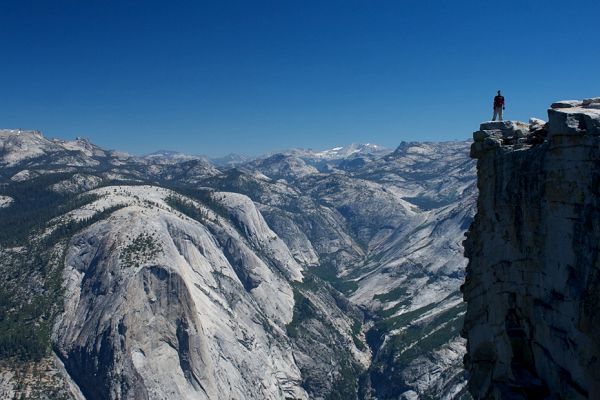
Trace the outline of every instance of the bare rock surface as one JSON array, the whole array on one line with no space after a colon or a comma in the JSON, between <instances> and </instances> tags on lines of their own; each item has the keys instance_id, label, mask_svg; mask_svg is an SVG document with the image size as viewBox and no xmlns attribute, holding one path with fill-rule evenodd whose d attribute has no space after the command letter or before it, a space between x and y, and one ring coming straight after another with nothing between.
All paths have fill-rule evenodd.
<instances>
[{"instance_id":1,"label":"bare rock surface","mask_svg":"<svg viewBox=\"0 0 600 400\"><path fill-rule=\"evenodd\" d=\"M600 341L597 334L600 330L600 245L600 198L598 190L600 171L600 111L589 107L594 101L555 103L548 111L547 138L541 143L529 143L530 132L519 132L521 124L516 122L484 123L475 135L471 153L477 160L479 197L477 204L477 214L465 242L465 253L469 259L463 292L467 307L463 333L467 339L467 354L465 364L470 375L469 386L472 395L479 399L520 399L541 398L600 399Z\"/></svg>"},{"instance_id":2,"label":"bare rock surface","mask_svg":"<svg viewBox=\"0 0 600 400\"><path fill-rule=\"evenodd\" d=\"M290 252L264 222L250 201L242 195L223 194L228 207L243 211L242 226L236 228L209 211L203 225L173 210L162 200L169 192L158 187L111 187L98 190L103 199L96 206L99 210L111 204L127 202L125 207L73 237L66 256L65 277L67 284L64 314L55 326L55 348L70 375L78 382L86 398L215 399L219 397L253 399L308 398L300 384L300 373L295 364L285 334L285 325L291 321L294 302L288 278L302 279L300 268L286 252ZM265 257L258 249L269 253L272 257ZM145 204L142 208L137 199L143 199ZM240 227L247 236L240 237Z\"/></svg>"},{"instance_id":3,"label":"bare rock surface","mask_svg":"<svg viewBox=\"0 0 600 400\"><path fill-rule=\"evenodd\" d=\"M3 208L10 207L10 206L14 201L14 199L12 197L8 196L0 195L0 208Z\"/></svg>"}]
</instances>

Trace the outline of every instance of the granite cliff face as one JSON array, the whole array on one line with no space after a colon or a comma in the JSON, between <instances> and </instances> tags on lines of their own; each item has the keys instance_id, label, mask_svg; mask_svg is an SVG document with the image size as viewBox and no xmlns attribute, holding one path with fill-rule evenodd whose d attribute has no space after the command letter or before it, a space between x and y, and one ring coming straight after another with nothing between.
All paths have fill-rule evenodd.
<instances>
[{"instance_id":1,"label":"granite cliff face","mask_svg":"<svg viewBox=\"0 0 600 400\"><path fill-rule=\"evenodd\" d=\"M282 333L293 315L293 293L288 282L302 279L299 265L292 260L283 242L272 233L246 196L227 193L220 194L221 202L240 213L245 235L206 208L202 224L172 209L164 199L174 201L166 190L149 186L111 187L98 189L99 200L73 213L72 218L81 218L114 202L127 205L106 219L83 230L71 239L65 258L65 312L55 324L55 350L87 399L127 398L162 398L199 399L223 397L257 399L306 398L306 393L299 387L300 375ZM246 270L239 270L243 259Z\"/></svg>"},{"instance_id":2,"label":"granite cliff face","mask_svg":"<svg viewBox=\"0 0 600 400\"><path fill-rule=\"evenodd\" d=\"M101 399L225 399L468 399L462 361L466 342L460 335L465 309L460 290L466 264L461 243L475 212L475 163L467 157L471 142L402 143L392 152L373 145L340 147L320 152L293 150L219 168L200 157L165 152L142 158L100 148L81 138L74 141L51 140L36 132L0 129L0 273L5 278L0 281L0 398L30 399L49 398Z\"/></svg>"},{"instance_id":3,"label":"granite cliff face","mask_svg":"<svg viewBox=\"0 0 600 400\"><path fill-rule=\"evenodd\" d=\"M475 134L470 156L477 159L479 197L476 216L465 241L465 254L469 260L462 290L467 306L463 335L467 340L466 368L470 374L469 389L475 399L516 399L537 398L596 399L600 396L600 223L600 98L554 103L549 111L549 121L531 120L529 124L513 121L484 123Z\"/></svg>"}]
</instances>

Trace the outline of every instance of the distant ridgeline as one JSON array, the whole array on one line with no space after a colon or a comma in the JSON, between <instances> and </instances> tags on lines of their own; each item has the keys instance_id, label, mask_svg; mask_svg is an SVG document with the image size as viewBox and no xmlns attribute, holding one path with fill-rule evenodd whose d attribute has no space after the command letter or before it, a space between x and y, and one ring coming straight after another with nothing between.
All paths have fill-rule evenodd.
<instances>
[{"instance_id":1,"label":"distant ridgeline","mask_svg":"<svg viewBox=\"0 0 600 400\"><path fill-rule=\"evenodd\" d=\"M466 265L461 242L475 212L475 164L468 156L470 141L435 143L402 143L393 151L373 145L351 145L324 151L294 150L243 161L215 163L200 157L163 152L142 158L101 148L84 139L69 141L46 138L38 132L0 129L0 312L0 399L129 399L133 398L254 399L469 399L463 363L465 340L459 336L466 308L459 290Z\"/></svg>"},{"instance_id":2,"label":"distant ridgeline","mask_svg":"<svg viewBox=\"0 0 600 400\"><path fill-rule=\"evenodd\" d=\"M465 253L469 259L463 292L467 307L463 335L467 340L466 367L470 375L469 390L476 399L535 399L550 398L573 399L600 399L600 97L581 101L565 101L554 103L548 111L549 121L532 120L529 124L511 121L483 123L475 134L470 156L476 158L479 194L476 216L465 242Z\"/></svg>"}]
</instances>

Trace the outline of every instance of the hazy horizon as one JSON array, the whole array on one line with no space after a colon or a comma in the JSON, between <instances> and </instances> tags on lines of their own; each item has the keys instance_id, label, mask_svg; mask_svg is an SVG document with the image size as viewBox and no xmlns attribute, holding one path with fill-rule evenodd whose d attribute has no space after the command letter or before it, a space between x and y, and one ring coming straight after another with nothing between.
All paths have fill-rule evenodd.
<instances>
[{"instance_id":1,"label":"hazy horizon","mask_svg":"<svg viewBox=\"0 0 600 400\"><path fill-rule=\"evenodd\" d=\"M163 152L172 152L191 156L206 157L212 159L224 158L230 156L239 156L253 158L291 151L295 150L320 152L337 148L341 148L353 145L374 145L379 146L385 150L393 151L400 146L402 142L415 143L432 143L455 142L471 141L471 138L439 140L412 140L410 141L402 140L391 146L385 146L379 143L367 142L362 142L340 143L334 146L317 148L313 147L295 147L274 149L258 153L230 152L222 154L210 155L207 153L196 153L184 150L178 150L170 148L160 148L144 152L126 151L118 148L99 146L106 150L125 152L136 157L141 157ZM0 130L21 130L24 132L30 132L35 131L40 132L42 136L50 140L56 139L70 141L78 139L76 138L88 140L95 145L99 145L90 138L82 135L77 135L73 137L67 137L49 136L44 131L39 129L0 127Z\"/></svg>"}]
</instances>

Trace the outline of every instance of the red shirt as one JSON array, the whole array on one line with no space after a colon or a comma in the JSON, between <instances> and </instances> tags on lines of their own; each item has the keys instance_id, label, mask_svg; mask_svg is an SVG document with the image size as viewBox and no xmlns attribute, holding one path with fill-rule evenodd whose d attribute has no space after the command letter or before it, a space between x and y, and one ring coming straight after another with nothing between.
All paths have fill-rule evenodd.
<instances>
[{"instance_id":1,"label":"red shirt","mask_svg":"<svg viewBox=\"0 0 600 400\"><path fill-rule=\"evenodd\" d=\"M494 97L494 108L499 107L503 107L504 105L504 97L500 95L498 95Z\"/></svg>"}]
</instances>

